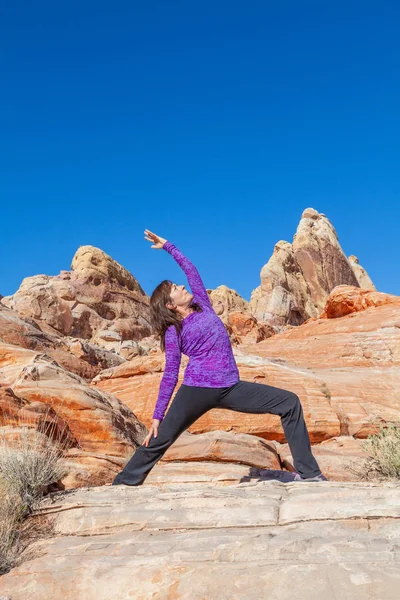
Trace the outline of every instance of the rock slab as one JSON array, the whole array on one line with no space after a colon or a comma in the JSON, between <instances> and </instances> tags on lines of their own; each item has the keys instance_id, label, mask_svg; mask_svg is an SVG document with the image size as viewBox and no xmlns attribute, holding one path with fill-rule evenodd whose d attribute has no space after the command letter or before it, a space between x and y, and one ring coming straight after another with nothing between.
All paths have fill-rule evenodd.
<instances>
[{"instance_id":1,"label":"rock slab","mask_svg":"<svg viewBox=\"0 0 400 600\"><path fill-rule=\"evenodd\" d=\"M381 600L397 600L400 581L400 488L399 482L377 483L283 483L275 481L257 481L229 486L178 484L85 488L56 493L45 499L36 514L54 520L54 537L36 542L28 548L24 562L0 579L0 594L7 594L14 600L100 600L133 598L138 600L203 599L242 600L261 598L288 600L298 596L306 600Z\"/></svg>"}]
</instances>

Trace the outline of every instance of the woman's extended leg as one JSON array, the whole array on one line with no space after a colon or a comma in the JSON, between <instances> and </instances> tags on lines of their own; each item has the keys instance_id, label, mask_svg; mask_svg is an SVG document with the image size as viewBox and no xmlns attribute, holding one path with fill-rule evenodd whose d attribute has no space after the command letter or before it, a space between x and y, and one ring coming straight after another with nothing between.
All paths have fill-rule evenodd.
<instances>
[{"instance_id":1,"label":"woman's extended leg","mask_svg":"<svg viewBox=\"0 0 400 600\"><path fill-rule=\"evenodd\" d=\"M182 384L172 401L169 408L159 426L157 438L152 436L148 446L142 445L137 448L134 454L121 472L116 475L112 485L122 484L136 486L142 484L153 467L178 437L185 430L207 411L217 406L220 389L188 386Z\"/></svg>"},{"instance_id":2,"label":"woman's extended leg","mask_svg":"<svg viewBox=\"0 0 400 600\"><path fill-rule=\"evenodd\" d=\"M318 464L312 453L308 431L304 419L302 407L298 396L293 392L264 384L244 381L239 381L226 392L221 394L218 408L224 408L247 413L270 413L280 415L284 433L293 457L295 469L305 478L310 478L322 474Z\"/></svg>"}]
</instances>

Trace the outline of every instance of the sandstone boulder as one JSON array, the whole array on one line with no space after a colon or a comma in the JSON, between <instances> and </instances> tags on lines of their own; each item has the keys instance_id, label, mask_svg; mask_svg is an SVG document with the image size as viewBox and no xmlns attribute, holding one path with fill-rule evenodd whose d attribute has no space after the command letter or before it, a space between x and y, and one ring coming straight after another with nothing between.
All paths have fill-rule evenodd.
<instances>
[{"instance_id":1,"label":"sandstone boulder","mask_svg":"<svg viewBox=\"0 0 400 600\"><path fill-rule=\"evenodd\" d=\"M229 288L225 285L220 285L214 290L207 290L215 312L225 324L228 323L228 316L230 312L238 312L251 315L249 303L240 296L236 291Z\"/></svg>"},{"instance_id":2,"label":"sandstone boulder","mask_svg":"<svg viewBox=\"0 0 400 600\"><path fill-rule=\"evenodd\" d=\"M221 285L214 290L208 290L213 309L223 322L233 345L239 345L245 341L249 343L256 343L275 334L275 329L267 323L260 322L251 314L249 302L243 299L236 291L229 288L225 285Z\"/></svg>"},{"instance_id":3,"label":"sandstone boulder","mask_svg":"<svg viewBox=\"0 0 400 600\"><path fill-rule=\"evenodd\" d=\"M258 319L268 323L276 328L280 328L286 324L299 325L307 318L318 314L318 309L311 298L311 292L305 279L300 266L295 259L292 244L280 240L274 247L273 253L269 261L262 269L260 274L261 285L252 292L250 300L250 308L253 315Z\"/></svg>"},{"instance_id":4,"label":"sandstone boulder","mask_svg":"<svg viewBox=\"0 0 400 600\"><path fill-rule=\"evenodd\" d=\"M237 463L267 469L280 469L280 462L274 443L269 443L261 438L252 435L238 434L218 430L196 435L192 434L187 429L166 452L161 461L208 461Z\"/></svg>"},{"instance_id":5,"label":"sandstone boulder","mask_svg":"<svg viewBox=\"0 0 400 600\"><path fill-rule=\"evenodd\" d=\"M246 313L235 311L229 313L227 317L227 324L226 326L231 339L232 344L239 345L245 343L257 343L272 336L276 333L275 329L269 324L260 322L254 317Z\"/></svg>"},{"instance_id":6,"label":"sandstone boulder","mask_svg":"<svg viewBox=\"0 0 400 600\"><path fill-rule=\"evenodd\" d=\"M395 306L400 306L400 296L393 295L379 292L369 289L363 289L351 286L343 285L334 288L328 298L324 309L319 318L327 318L329 319L341 317L356 312L365 310L371 307L375 307L389 304Z\"/></svg>"},{"instance_id":7,"label":"sandstone boulder","mask_svg":"<svg viewBox=\"0 0 400 600\"><path fill-rule=\"evenodd\" d=\"M5 344L0 344L0 423L2 427L28 427L44 433L64 448L75 448L91 455L93 461L98 460L101 468L97 469L97 485L100 481L99 475L102 471L105 477L100 483L110 480L110 469L104 470L102 463L112 457L125 457L140 444L147 433L147 429L128 408L115 397L89 386L83 379L67 371L47 356L28 350ZM120 462L115 460L111 470L118 471ZM60 486L67 485L68 477L60 482Z\"/></svg>"},{"instance_id":8,"label":"sandstone boulder","mask_svg":"<svg viewBox=\"0 0 400 600\"><path fill-rule=\"evenodd\" d=\"M137 340L151 333L149 321L149 299L135 278L125 269L104 252L92 246L81 246L72 259L72 271L63 271L57 276L39 275L25 278L19 289L14 295L2 298L1 302L24 318L28 317L47 324L60 334L92 341L109 349L114 348L109 342L111 335L114 341Z\"/></svg>"}]
</instances>

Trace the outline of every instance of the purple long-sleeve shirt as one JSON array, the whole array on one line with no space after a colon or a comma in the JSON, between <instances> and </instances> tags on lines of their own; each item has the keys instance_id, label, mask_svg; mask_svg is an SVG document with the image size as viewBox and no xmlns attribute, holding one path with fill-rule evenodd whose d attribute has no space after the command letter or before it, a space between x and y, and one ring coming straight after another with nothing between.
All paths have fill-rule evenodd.
<instances>
[{"instance_id":1,"label":"purple long-sleeve shirt","mask_svg":"<svg viewBox=\"0 0 400 600\"><path fill-rule=\"evenodd\" d=\"M183 319L181 331L179 337L174 325L168 326L165 336L165 350L166 358L164 374L161 381L153 418L162 420L173 392L177 384L182 352L190 358L185 370L183 384L190 386L215 388L231 386L240 380L239 372L234 357L230 340L224 325L213 309L211 302L197 268L183 254L175 245L168 241L162 246L177 262L181 267L186 275L193 295L192 303L197 302L201 307L203 312L192 312Z\"/></svg>"}]
</instances>

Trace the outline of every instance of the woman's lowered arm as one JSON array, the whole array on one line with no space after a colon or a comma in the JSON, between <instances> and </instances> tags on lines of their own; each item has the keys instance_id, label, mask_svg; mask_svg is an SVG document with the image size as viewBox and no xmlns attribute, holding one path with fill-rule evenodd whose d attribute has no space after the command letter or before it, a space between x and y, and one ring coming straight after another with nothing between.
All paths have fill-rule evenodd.
<instances>
[{"instance_id":1,"label":"woman's lowered arm","mask_svg":"<svg viewBox=\"0 0 400 600\"><path fill-rule=\"evenodd\" d=\"M175 326L171 325L166 331L165 338L165 350L166 360L164 373L160 385L159 392L153 415L153 419L163 420L165 412L169 403L170 399L178 381L179 371L181 360L181 351L179 343L178 336Z\"/></svg>"}]
</instances>

